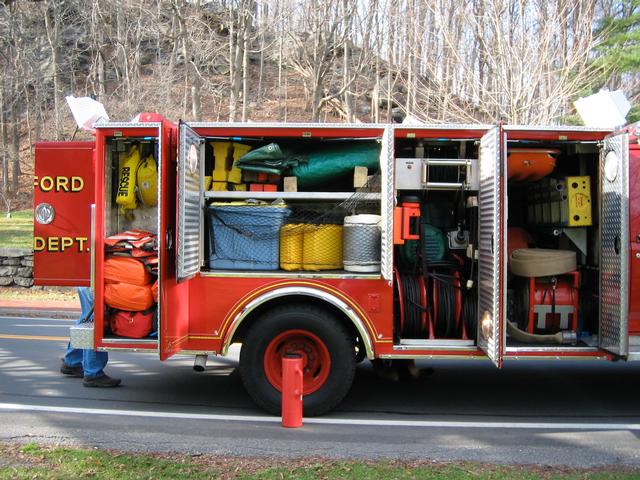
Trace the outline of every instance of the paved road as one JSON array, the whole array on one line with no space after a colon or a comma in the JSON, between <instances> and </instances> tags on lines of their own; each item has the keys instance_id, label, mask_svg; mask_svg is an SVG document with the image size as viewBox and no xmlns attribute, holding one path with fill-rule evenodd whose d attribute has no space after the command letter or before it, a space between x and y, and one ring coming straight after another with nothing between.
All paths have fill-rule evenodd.
<instances>
[{"instance_id":1,"label":"paved road","mask_svg":"<svg viewBox=\"0 0 640 480\"><path fill-rule=\"evenodd\" d=\"M0 440L36 441L146 451L177 451L259 456L273 455L376 458L464 459L468 460L584 466L603 464L640 464L640 383L640 365L602 362L559 363L508 363L501 372L487 362L435 362L419 365L435 369L416 382L396 383L379 379L366 363L359 367L353 389L344 403L333 413L319 419L306 419L304 428L292 430L280 428L277 418L268 417L255 407L244 392L232 358L210 361L206 373L192 372L192 359L184 357L161 363L151 354L112 352L107 373L123 378L123 387L115 389L84 389L80 380L62 376L57 371L71 320L40 318L0 318Z\"/></svg>"}]
</instances>

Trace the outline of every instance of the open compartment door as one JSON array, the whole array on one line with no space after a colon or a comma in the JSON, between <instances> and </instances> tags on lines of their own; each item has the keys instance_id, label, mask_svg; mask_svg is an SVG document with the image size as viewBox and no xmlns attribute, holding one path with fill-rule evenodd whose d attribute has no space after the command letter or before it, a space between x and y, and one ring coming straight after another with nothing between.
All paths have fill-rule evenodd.
<instances>
[{"instance_id":1,"label":"open compartment door","mask_svg":"<svg viewBox=\"0 0 640 480\"><path fill-rule=\"evenodd\" d=\"M393 221L394 193L392 172L393 152L393 131L390 127L386 127L382 137L381 146L380 162L381 178L381 213L382 221L381 244L381 273L383 278L391 285L393 281Z\"/></svg>"},{"instance_id":2,"label":"open compartment door","mask_svg":"<svg viewBox=\"0 0 640 480\"><path fill-rule=\"evenodd\" d=\"M180 172L178 165L178 129L174 124L164 121L161 133L162 182L160 190L161 204L159 232L164 232L164 236L159 234L161 266L160 295L158 306L160 317L159 333L158 337L159 357L163 361L183 350L188 339L190 322L189 305L189 292L190 282L177 282L177 256L173 250L177 250L179 230L177 223L179 217L177 204L180 185L178 179Z\"/></svg>"},{"instance_id":3,"label":"open compartment door","mask_svg":"<svg viewBox=\"0 0 640 480\"><path fill-rule=\"evenodd\" d=\"M599 324L599 347L620 356L626 356L628 351L629 253L629 214L628 210L629 194L629 155L628 134L620 134L605 139L601 153L601 176L600 235L600 301Z\"/></svg>"},{"instance_id":4,"label":"open compartment door","mask_svg":"<svg viewBox=\"0 0 640 480\"><path fill-rule=\"evenodd\" d=\"M178 228L176 256L177 254L177 278L179 282L191 278L198 273L203 261L203 237L204 217L203 213L204 201L203 193L204 151L204 139L195 133L187 124L180 122L179 129L178 184L178 199L177 218Z\"/></svg>"},{"instance_id":5,"label":"open compartment door","mask_svg":"<svg viewBox=\"0 0 640 480\"><path fill-rule=\"evenodd\" d=\"M34 212L34 284L45 286L89 286L91 274L91 241L92 227L91 206L95 201L94 168L93 156L94 152L94 142L42 142L35 145Z\"/></svg>"},{"instance_id":6,"label":"open compartment door","mask_svg":"<svg viewBox=\"0 0 640 480\"><path fill-rule=\"evenodd\" d=\"M493 128L483 136L480 143L479 162L480 187L478 201L479 205L478 286L478 324L477 343L479 348L483 350L496 366L501 367L502 361L503 330L504 268L504 229L506 206L506 192L503 173L503 159L500 146L500 129Z\"/></svg>"}]
</instances>

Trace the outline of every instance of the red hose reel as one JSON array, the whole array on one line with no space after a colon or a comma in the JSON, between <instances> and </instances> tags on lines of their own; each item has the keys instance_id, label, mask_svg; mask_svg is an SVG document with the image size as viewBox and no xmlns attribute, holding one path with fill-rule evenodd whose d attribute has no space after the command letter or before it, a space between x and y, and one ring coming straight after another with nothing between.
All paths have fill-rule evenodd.
<instances>
[{"instance_id":1,"label":"red hose reel","mask_svg":"<svg viewBox=\"0 0 640 480\"><path fill-rule=\"evenodd\" d=\"M465 339L469 338L466 325L462 320L462 297L460 276L458 272L453 272L453 303L452 318L442 319L440 310L444 301L440 296L441 291L438 287L438 283L444 280L431 279L428 286L423 275L403 274L394 269L394 281L396 305L394 314L396 318L396 328L402 338L426 338L430 339L443 338L458 338ZM453 321L453 330L451 335L443 335L438 333L443 327L437 323L444 321Z\"/></svg>"},{"instance_id":2,"label":"red hose reel","mask_svg":"<svg viewBox=\"0 0 640 480\"><path fill-rule=\"evenodd\" d=\"M578 323L579 288L579 272L574 271L566 274L548 277L534 277L528 278L524 288L528 289L525 296L528 300L527 333L551 334L566 330L577 331Z\"/></svg>"}]
</instances>

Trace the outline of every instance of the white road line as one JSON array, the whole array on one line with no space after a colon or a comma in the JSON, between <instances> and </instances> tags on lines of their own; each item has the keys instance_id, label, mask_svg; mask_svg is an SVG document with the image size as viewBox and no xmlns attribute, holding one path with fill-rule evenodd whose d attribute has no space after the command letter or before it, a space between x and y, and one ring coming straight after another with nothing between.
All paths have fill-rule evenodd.
<instances>
[{"instance_id":1,"label":"white road line","mask_svg":"<svg viewBox=\"0 0 640 480\"><path fill-rule=\"evenodd\" d=\"M640 430L640 423L604 423L532 422L443 421L353 419L337 418L328 418L305 418L303 423L310 424L331 425L407 427L456 428L513 429L561 430ZM58 413L68 413L94 415L104 415L134 417L161 418L225 421L268 423L280 423L280 417L264 416L236 415L204 414L107 409L29 405L10 403L0 403L0 410L13 411L24 411Z\"/></svg>"},{"instance_id":2,"label":"white road line","mask_svg":"<svg viewBox=\"0 0 640 480\"><path fill-rule=\"evenodd\" d=\"M39 327L50 328L69 328L69 325L44 324L13 324L12 327L26 327L30 328L32 327L36 327L41 328Z\"/></svg>"},{"instance_id":3,"label":"white road line","mask_svg":"<svg viewBox=\"0 0 640 480\"><path fill-rule=\"evenodd\" d=\"M73 318L58 318L36 317L24 317L20 316L8 317L4 317L0 316L0 320L15 320L26 321L30 320L43 321L48 321L59 322L72 323L77 320Z\"/></svg>"}]
</instances>

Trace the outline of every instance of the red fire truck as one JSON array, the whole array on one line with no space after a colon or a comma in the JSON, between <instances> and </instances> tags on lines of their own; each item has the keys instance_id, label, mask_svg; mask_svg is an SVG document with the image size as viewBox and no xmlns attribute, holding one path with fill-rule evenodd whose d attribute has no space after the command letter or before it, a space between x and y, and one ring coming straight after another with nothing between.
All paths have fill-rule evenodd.
<instances>
[{"instance_id":1,"label":"red fire truck","mask_svg":"<svg viewBox=\"0 0 640 480\"><path fill-rule=\"evenodd\" d=\"M293 353L304 357L304 414L317 415L331 410L349 393L357 362L366 359L490 359L499 369L506 359L640 359L640 296L636 294L640 280L640 181L636 182L640 150L635 133L573 127L450 125L172 123L156 115L143 115L138 123L97 123L94 142L39 143L36 147L34 210L35 284L93 287L95 295L95 321L71 328L72 344L83 349L156 351L161 361L177 354L192 355L201 368L209 355L227 355L231 344L242 343L239 370L247 391L259 406L274 414L280 410L281 357ZM113 236L133 231L149 233L156 241L157 333L136 339L114 333L107 290L115 280L107 273ZM150 182L154 200L143 202L128 186L124 165L134 150L155 160L156 182ZM364 183L353 179L364 170ZM128 198L119 200L123 187Z\"/></svg>"}]
</instances>

